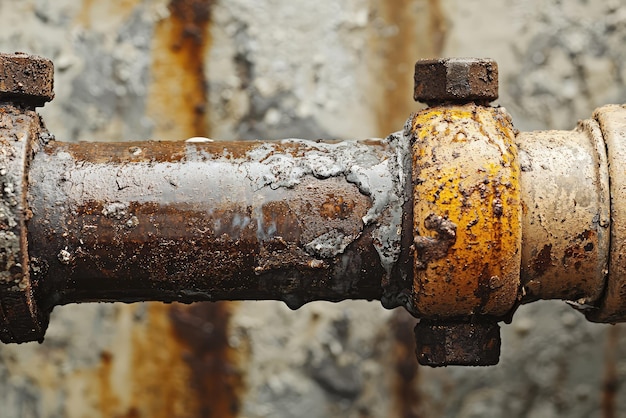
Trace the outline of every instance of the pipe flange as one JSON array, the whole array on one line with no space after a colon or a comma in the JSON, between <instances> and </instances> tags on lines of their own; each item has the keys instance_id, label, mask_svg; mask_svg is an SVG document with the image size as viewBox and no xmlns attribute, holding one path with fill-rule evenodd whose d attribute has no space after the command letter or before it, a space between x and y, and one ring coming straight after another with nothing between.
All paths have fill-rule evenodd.
<instances>
[{"instance_id":1,"label":"pipe flange","mask_svg":"<svg viewBox=\"0 0 626 418\"><path fill-rule=\"evenodd\" d=\"M521 237L520 172L511 119L504 109L467 104L429 108L415 115L411 123L411 137L413 141L414 233L415 263L413 297L414 307L420 317L434 319L469 317L475 315L499 318L510 312L518 297L520 271Z\"/></svg>"},{"instance_id":2,"label":"pipe flange","mask_svg":"<svg viewBox=\"0 0 626 418\"><path fill-rule=\"evenodd\" d=\"M27 201L27 190L28 184L27 167L41 139L48 135L39 117L34 111L26 110L10 105L5 105L0 108L0 265L0 340L5 343L19 343L31 341L42 341L48 322L48 314L40 311L35 300L36 283L31 280L26 225L30 211Z\"/></svg>"},{"instance_id":3,"label":"pipe flange","mask_svg":"<svg viewBox=\"0 0 626 418\"><path fill-rule=\"evenodd\" d=\"M588 320L595 322L612 323L626 321L626 172L623 167L626 160L626 107L622 105L607 105L595 110L593 117L599 124L606 147L608 163L610 195L610 245L608 275L604 296L600 302L597 309L589 309L585 311Z\"/></svg>"}]
</instances>

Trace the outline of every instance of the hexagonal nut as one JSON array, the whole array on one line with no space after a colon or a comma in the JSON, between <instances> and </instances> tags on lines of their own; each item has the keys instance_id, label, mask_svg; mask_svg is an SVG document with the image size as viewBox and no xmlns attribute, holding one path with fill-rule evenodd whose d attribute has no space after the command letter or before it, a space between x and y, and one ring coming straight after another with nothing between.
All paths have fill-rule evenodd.
<instances>
[{"instance_id":1,"label":"hexagonal nut","mask_svg":"<svg viewBox=\"0 0 626 418\"><path fill-rule=\"evenodd\" d=\"M501 344L499 324L490 320L469 320L465 322L453 321L440 322L423 319L415 326L416 354L419 364L434 367L453 365L468 366L483 366L494 365L499 362Z\"/></svg>"},{"instance_id":2,"label":"hexagonal nut","mask_svg":"<svg viewBox=\"0 0 626 418\"><path fill-rule=\"evenodd\" d=\"M0 101L6 101L22 105L31 108L42 106L54 98L53 84L54 74L54 67L52 61L45 58L18 52L13 54L0 54Z\"/></svg>"},{"instance_id":3,"label":"hexagonal nut","mask_svg":"<svg viewBox=\"0 0 626 418\"><path fill-rule=\"evenodd\" d=\"M465 103L469 102L488 103L498 98L498 67L496 61L489 59L465 58L448 58L444 59L420 60L415 65L414 81L415 81L414 100L431 105L448 102Z\"/></svg>"}]
</instances>

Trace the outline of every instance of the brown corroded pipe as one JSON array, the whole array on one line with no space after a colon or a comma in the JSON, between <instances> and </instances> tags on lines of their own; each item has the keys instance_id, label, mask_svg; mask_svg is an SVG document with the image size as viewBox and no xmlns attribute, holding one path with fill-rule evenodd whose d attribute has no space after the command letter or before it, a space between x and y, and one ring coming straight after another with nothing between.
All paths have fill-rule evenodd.
<instances>
[{"instance_id":1,"label":"brown corroded pipe","mask_svg":"<svg viewBox=\"0 0 626 418\"><path fill-rule=\"evenodd\" d=\"M280 299L294 309L311 300L382 299L384 285L392 277L410 278L408 252L400 243L403 220L404 192L398 163L401 134L385 140L353 141L331 143L297 140L266 142L215 142L211 141L71 144L51 141L34 156L29 169L28 201L33 215L28 222L28 248L34 280L39 284L36 295L43 311L60 304L94 301L175 301Z\"/></svg>"},{"instance_id":2,"label":"brown corroded pipe","mask_svg":"<svg viewBox=\"0 0 626 418\"><path fill-rule=\"evenodd\" d=\"M416 98L424 97L432 107L414 118L405 131L381 140L332 142L296 140L218 143L205 139L176 143L65 144L52 141L32 108L52 98L52 63L17 55L0 55L0 299L0 339L6 343L42 340L52 307L73 302L157 300L191 302L201 300L279 299L293 308L311 300L380 299L385 307L405 306L423 321L418 325L419 360L431 365L462 364L482 365L496 363L500 348L497 321L509 319L517 305L539 299L571 299L591 320L614 322L626 318L623 265L625 183L620 165L624 155L624 107L604 107L573 132L534 132L515 135L506 111L485 106L497 96L497 66L489 60L457 59L417 64L434 72L416 86Z\"/></svg>"},{"instance_id":3,"label":"brown corroded pipe","mask_svg":"<svg viewBox=\"0 0 626 418\"><path fill-rule=\"evenodd\" d=\"M5 313L3 341L24 341L43 338L45 315L54 305L91 301L126 301L153 300L190 302L202 300L282 299L294 308L311 300L381 299L386 307L406 306L413 279L411 250L413 241L410 151L406 134L395 134L384 140L329 142L290 140L262 142L211 142L65 143L48 140L49 136L34 112L5 105L2 115L2 138L12 139L3 146L24 146L24 159L10 160L3 178L4 188L17 196L17 207L6 190L6 210L14 211L16 222L4 217L3 241L14 236L15 256L1 259L8 273L2 306ZM579 298L585 304L596 305L605 280L606 252L606 199L589 185L601 185L602 158L595 154L602 139L597 130L518 134L522 212L522 286L506 293L522 302L552 298ZM580 186L590 199L582 201L576 191ZM552 245L549 259L540 251L547 245ZM569 150L579 158L558 159ZM571 192L568 199L551 189ZM30 298L24 304L16 297L24 294ZM558 227L562 236L546 228Z\"/></svg>"}]
</instances>

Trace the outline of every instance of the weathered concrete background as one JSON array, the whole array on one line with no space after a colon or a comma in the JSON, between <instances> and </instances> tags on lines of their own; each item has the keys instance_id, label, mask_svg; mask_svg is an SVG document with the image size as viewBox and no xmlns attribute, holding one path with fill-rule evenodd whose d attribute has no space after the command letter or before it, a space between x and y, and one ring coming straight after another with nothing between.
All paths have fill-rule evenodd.
<instances>
[{"instance_id":1,"label":"weathered concrete background","mask_svg":"<svg viewBox=\"0 0 626 418\"><path fill-rule=\"evenodd\" d=\"M572 128L579 118L589 117L594 107L611 102L626 102L626 1L464 0L260 0L81 0L0 0L0 50L38 53L55 60L57 98L42 111L49 128L62 140L184 139L198 134L222 139L296 137L350 138L380 136L399 129L416 106L411 100L412 68L415 59L440 55L494 57L500 64L501 98L519 129ZM0 417L331 417L614 417L626 415L626 335L622 328L590 324L562 303L540 303L520 309L512 325L505 327L501 365L485 369L417 369L413 354L412 319L402 312L387 312L376 303L311 304L294 313L278 302L179 305L156 304L67 306L55 310L44 345L0 346Z\"/></svg>"}]
</instances>

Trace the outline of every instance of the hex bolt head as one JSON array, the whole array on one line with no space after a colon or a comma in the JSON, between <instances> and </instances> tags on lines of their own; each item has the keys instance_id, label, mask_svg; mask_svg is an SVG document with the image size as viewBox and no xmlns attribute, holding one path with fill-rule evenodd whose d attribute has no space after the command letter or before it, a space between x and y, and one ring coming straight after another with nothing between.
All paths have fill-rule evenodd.
<instances>
[{"instance_id":1,"label":"hex bolt head","mask_svg":"<svg viewBox=\"0 0 626 418\"><path fill-rule=\"evenodd\" d=\"M0 102L9 102L31 108L39 107L50 101L54 98L53 84L54 74L54 67L52 61L42 57L17 52L19 53L8 54L0 53Z\"/></svg>"},{"instance_id":2,"label":"hex bolt head","mask_svg":"<svg viewBox=\"0 0 626 418\"><path fill-rule=\"evenodd\" d=\"M414 100L425 103L431 106L448 102L460 103L475 102L482 104L486 104L498 98L498 70L497 63L490 59L466 58L448 58L444 59L437 59L419 60L415 65L414 79L415 83L414 92Z\"/></svg>"},{"instance_id":3,"label":"hex bolt head","mask_svg":"<svg viewBox=\"0 0 626 418\"><path fill-rule=\"evenodd\" d=\"M473 320L454 322L439 322L422 319L415 328L416 348L416 354L419 364L434 367L453 365L468 366L485 366L498 364L501 344L499 326L496 321L482 320Z\"/></svg>"}]
</instances>

